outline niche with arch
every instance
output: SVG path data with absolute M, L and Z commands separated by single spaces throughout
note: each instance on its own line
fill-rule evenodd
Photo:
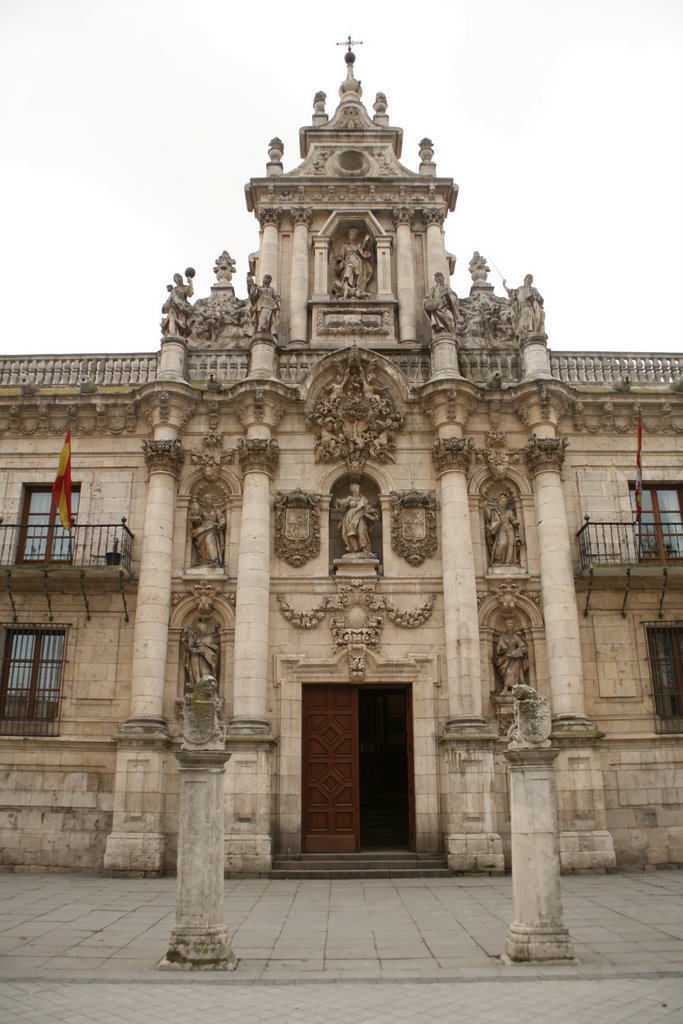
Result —
M 204 480 L 192 489 L 187 513 L 189 539 L 190 543 L 189 564 L 192 569 L 204 568 L 224 571 L 226 562 L 226 545 L 229 513 L 228 492 L 220 483 Z
M 330 572 L 334 573 L 334 561 L 350 554 L 361 553 L 365 538 L 363 532 L 367 529 L 367 539 L 371 553 L 381 564 L 383 560 L 383 549 L 380 493 L 378 485 L 370 477 L 360 477 L 347 474 L 336 481 L 331 492 L 329 531 Z
M 517 490 L 509 479 L 502 482 L 495 481 L 482 490 L 485 549 L 487 573 L 498 575 L 524 571 L 525 567 L 521 498 Z

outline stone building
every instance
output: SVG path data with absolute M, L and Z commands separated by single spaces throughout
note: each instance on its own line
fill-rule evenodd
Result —
M 223 251 L 209 297 L 194 297 L 192 269 L 169 284 L 158 353 L 0 358 L 1 636 L 0 727 L 2 864 L 153 873 L 174 869 L 177 814 L 177 750 L 183 695 L 208 674 L 218 680 L 226 727 L 225 856 L 229 872 L 268 873 L 277 855 L 393 848 L 440 856 L 456 871 L 503 872 L 510 845 L 505 751 L 514 682 L 528 682 L 550 700 L 556 745 L 562 865 L 566 871 L 683 862 L 683 591 L 682 356 L 548 351 L 543 301 L 531 277 L 497 295 L 484 257 L 473 254 L 469 295 L 456 298 L 448 284 L 454 260 L 444 247 L 444 223 L 459 192 L 452 179 L 438 176 L 431 140 L 421 140 L 417 172 L 401 164 L 402 130 L 391 125 L 383 93 L 367 112 L 350 51 L 338 106 L 328 115 L 324 93 L 315 94 L 312 122 L 300 131 L 301 164 L 285 172 L 281 141 L 271 141 L 265 175 L 251 179 L 245 197 L 260 226 L 258 252 L 249 258 L 248 297 L 241 299 L 232 283 L 237 261 Z M 66 425 L 72 432 L 75 529 L 66 533 L 50 511 L 50 490 Z M 639 409 L 643 428 L 643 515 L 633 522 Z

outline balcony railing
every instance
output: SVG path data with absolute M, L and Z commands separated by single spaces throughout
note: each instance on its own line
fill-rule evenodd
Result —
M 112 567 L 129 572 L 131 563 L 131 549 L 134 536 L 128 528 L 124 516 L 119 524 L 103 524 L 77 523 L 71 532 L 50 524 L 0 524 L 0 567 L 16 566 L 42 568 L 82 568 Z
M 683 527 L 682 523 L 662 521 L 620 522 L 592 521 L 588 520 L 578 533 L 581 564 L 582 570 L 594 566 L 632 566 L 665 565 L 671 563 L 683 563 Z

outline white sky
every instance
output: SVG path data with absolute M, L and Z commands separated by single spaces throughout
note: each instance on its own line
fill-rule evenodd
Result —
M 345 70 L 339 39 L 361 39 L 355 68 L 369 112 L 379 89 L 387 94 L 391 122 L 404 128 L 403 164 L 418 170 L 417 142 L 426 135 L 434 141 L 438 175 L 452 176 L 461 188 L 456 212 L 447 221 L 446 247 L 459 257 L 453 284 L 460 296 L 469 291 L 468 261 L 476 248 L 516 286 L 529 271 L 545 299 L 550 349 L 683 352 L 680 299 L 683 276 L 683 3 L 679 0 L 434 0 L 430 3 L 272 0 L 241 4 L 219 0 L 0 0 L 0 183 L 2 190 L 0 277 L 5 283 L 2 354 L 154 351 L 159 345 L 160 308 L 173 273 L 194 265 L 196 298 L 209 293 L 214 260 L 225 247 L 237 261 L 236 293 L 244 298 L 248 253 L 258 247 L 258 224 L 246 210 L 243 187 L 250 177 L 265 174 L 268 141 L 277 134 L 285 141 L 285 171 L 298 165 L 298 128 L 311 121 L 313 93 L 323 88 L 332 114 Z

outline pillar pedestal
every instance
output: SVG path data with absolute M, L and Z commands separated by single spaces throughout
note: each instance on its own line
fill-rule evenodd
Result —
M 177 897 L 175 927 L 172 932 L 168 951 L 158 969 L 203 970 L 234 970 L 237 964 L 224 922 L 223 897 L 223 878 L 224 874 L 223 843 L 224 822 L 223 803 L 224 764 L 231 755 L 223 750 L 182 750 L 176 754 L 180 767 Z
M 463 722 L 449 722 L 439 744 L 443 753 L 444 792 L 446 799 L 445 843 L 448 867 L 455 872 L 501 874 L 505 871 L 503 848 L 500 835 L 494 831 L 493 794 L 494 767 L 493 750 L 497 738 L 483 720 Z
M 519 749 L 508 749 L 505 756 L 509 763 L 511 823 L 512 875 L 515 919 L 508 930 L 503 961 L 508 962 L 576 963 L 573 947 L 563 917 L 560 882 L 560 865 L 554 773 L 554 763 L 559 751 L 556 747 L 532 747 Z

